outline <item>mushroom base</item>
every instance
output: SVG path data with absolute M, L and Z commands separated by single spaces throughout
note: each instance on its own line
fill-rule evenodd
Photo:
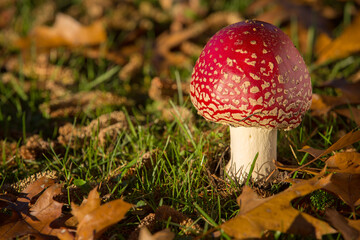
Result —
M 255 181 L 265 180 L 275 168 L 274 161 L 277 157 L 276 147 L 277 147 L 277 129 L 270 129 L 250 127 L 230 127 L 231 153 L 230 162 L 226 165 L 226 170 L 229 176 L 234 178 L 241 183 L 246 180 L 252 164 L 257 153 L 259 152 L 252 175 L 252 179 Z

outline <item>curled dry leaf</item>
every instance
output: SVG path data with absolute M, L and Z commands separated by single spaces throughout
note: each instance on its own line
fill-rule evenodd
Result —
M 351 82 L 349 81 L 345 78 L 341 78 L 326 82 L 320 85 L 320 87 L 329 87 L 336 88 L 342 91 L 340 97 L 344 98 L 347 102 L 348 103 L 360 103 L 360 82 Z
M 57 226 L 56 222 L 61 215 L 63 204 L 54 200 L 53 197 L 61 193 L 61 184 L 54 184 L 54 180 L 42 177 L 25 188 L 15 202 L 10 202 L 6 208 L 8 208 L 12 210 L 11 218 L 1 222 L 0 231 L 0 239 L 11 239 L 26 234 L 32 234 L 50 236 L 55 236 L 60 229 Z M 30 204 L 35 200 L 33 199 L 40 194 L 33 205 Z
M 303 148 L 298 151 L 303 152 L 304 152 L 308 153 L 315 158 L 317 158 L 325 152 L 325 150 L 320 149 L 316 149 L 309 146 L 304 146 Z
M 169 230 L 171 229 L 165 229 L 156 233 L 153 236 L 150 232 L 146 227 L 142 227 L 140 231 L 139 238 L 137 239 L 142 240 L 171 240 L 175 238 L 175 234 L 174 233 Z
M 360 174 L 360 153 L 354 152 L 340 152 L 342 153 L 337 153 L 326 160 L 327 168 L 328 171 L 345 173 L 356 174 Z
M 65 145 L 69 145 L 73 148 L 77 148 L 82 146 L 86 142 L 90 140 L 90 138 L 97 134 L 101 146 L 103 146 L 108 142 L 114 142 L 120 131 L 127 129 L 128 124 L 124 113 L 120 111 L 115 111 L 108 114 L 102 115 L 96 119 L 92 120 L 89 125 L 81 127 L 77 127 L 72 124 L 68 123 L 63 126 L 59 128 L 59 135 L 58 139 L 59 143 Z
M 329 185 L 328 183 L 324 188 L 325 189 L 332 192 L 337 195 L 347 204 L 354 210 L 356 206 L 360 205 L 360 191 L 358 191 L 360 183 L 360 175 L 358 174 L 344 173 L 337 173 L 332 175 Z
M 358 14 L 350 25 L 346 27 L 342 34 L 325 47 L 320 53 L 318 57 L 317 64 L 320 64 L 330 60 L 333 60 L 346 57 L 360 50 L 360 31 L 359 27 L 360 23 L 360 14 Z
M 312 103 L 310 108 L 311 110 L 311 114 L 314 116 L 319 116 L 328 114 L 331 109 L 337 106 L 338 106 L 349 103 L 348 99 L 340 96 L 329 96 L 325 95 L 313 94 L 312 97 Z
M 331 224 L 335 228 L 341 233 L 345 240 L 350 240 L 359 239 L 360 234 L 359 229 L 360 231 L 360 221 L 358 220 L 350 220 L 345 218 L 339 213 L 336 210 L 332 209 L 327 209 L 325 213 L 327 219 Z
M 61 216 L 63 203 L 59 203 L 52 198 L 55 196 L 61 194 L 61 190 L 62 186 L 61 184 L 54 184 L 45 190 L 40 196 L 35 203 L 30 209 L 31 217 L 26 214 L 22 214 L 24 220 L 33 228 L 40 232 L 38 233 L 54 236 L 61 230 L 58 228 L 54 228 L 54 222 Z
M 72 47 L 88 45 L 94 45 L 102 43 L 106 41 L 106 34 L 103 23 L 101 21 L 97 21 L 92 24 L 88 26 L 84 26 L 70 16 L 60 13 L 56 17 L 54 25 L 52 27 L 42 26 L 38 26 L 33 29 L 28 37 L 19 40 L 15 42 L 15 46 L 24 49 L 28 49 L 32 46 L 33 42 L 37 48 L 50 48 L 62 46 L 67 46 Z
M 284 191 L 273 196 L 263 199 L 258 196 L 250 187 L 245 186 L 242 193 L 238 199 L 238 203 L 240 207 L 239 215 L 220 226 L 227 234 L 238 239 L 251 238 L 260 238 L 265 230 L 270 230 L 315 237 L 320 239 L 322 235 L 337 232 L 325 222 L 293 208 L 290 202 L 294 199 L 308 194 L 327 185 L 330 181 L 331 175 L 323 178 L 316 177 L 296 184 Z
M 90 111 L 106 106 L 113 105 L 121 105 L 129 103 L 125 97 L 121 97 L 112 93 L 99 91 L 95 91 L 85 92 L 80 92 L 75 94 L 64 97 L 51 100 L 49 103 L 45 103 L 40 106 L 40 109 L 51 117 L 54 118 L 61 117 L 74 116 L 78 115 L 83 112 Z
M 338 109 L 333 110 L 336 112 L 336 113 L 346 117 L 352 120 L 359 126 L 360 124 L 360 109 L 350 106 L 348 108 Z
M 342 137 L 327 149 L 321 152 L 319 150 L 315 150 L 309 147 L 304 148 L 299 151 L 314 153 L 316 154 L 316 157 L 310 161 L 294 170 L 290 173 L 293 173 L 309 165 L 319 159 L 319 158 L 324 156 L 334 151 L 344 148 L 357 142 L 360 141 L 360 130 L 356 130 L 358 131 L 352 131 L 348 133 Z

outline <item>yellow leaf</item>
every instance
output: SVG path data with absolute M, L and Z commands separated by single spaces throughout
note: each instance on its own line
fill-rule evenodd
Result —
M 290 202 L 294 199 L 303 196 L 323 187 L 329 183 L 331 175 L 324 178 L 315 178 L 297 183 L 291 187 L 284 191 L 271 197 L 263 199 L 258 196 L 250 187 L 245 186 L 242 193 L 238 199 L 240 210 L 238 216 L 219 226 L 229 235 L 237 239 L 252 238 L 260 238 L 265 230 L 279 231 L 286 233 L 301 234 L 307 236 L 314 236 L 318 238 L 325 234 L 333 233 L 336 231 L 325 222 L 293 208 Z
M 106 33 L 102 21 L 97 21 L 92 24 L 88 26 L 84 26 L 70 16 L 61 13 L 56 16 L 54 25 L 52 27 L 42 26 L 35 27 L 27 37 L 19 39 L 15 42 L 15 46 L 24 49 L 29 48 L 33 43 L 38 48 L 49 48 L 63 46 L 74 47 L 79 46 L 92 45 L 99 44 L 107 40 Z
M 107 203 L 100 206 L 83 217 L 82 221 L 80 221 L 78 226 L 76 235 L 76 239 L 94 239 L 100 235 L 105 229 L 121 220 L 125 215 L 132 205 L 126 202 L 121 199 L 118 199 Z
M 333 60 L 343 58 L 348 56 L 355 52 L 360 51 L 360 13 L 355 18 L 353 22 L 346 28 L 340 36 L 327 45 L 327 47 L 321 51 L 318 59 L 317 64 L 323 63 L 329 60 Z

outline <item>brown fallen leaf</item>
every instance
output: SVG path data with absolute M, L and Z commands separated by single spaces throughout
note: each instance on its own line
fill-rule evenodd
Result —
M 124 218 L 125 215 L 132 205 L 126 202 L 121 199 L 117 199 L 99 206 L 91 211 L 90 211 L 84 215 L 79 215 L 82 217 L 81 222 L 79 219 L 79 224 L 77 227 L 76 235 L 76 239 L 93 239 L 100 236 L 104 230 Z M 86 207 L 84 207 L 83 211 L 79 211 L 82 213 L 86 212 L 85 211 Z M 75 214 L 79 212 L 73 212 Z M 77 218 L 77 215 L 74 216 Z
M 26 214 L 22 213 L 23 220 L 33 228 L 37 230 L 39 233 L 52 236 L 56 236 L 60 229 L 61 228 L 54 228 L 54 222 L 61 216 L 63 203 L 60 203 L 54 200 L 53 197 L 60 194 L 62 186 L 61 184 L 54 184 L 45 190 L 40 196 L 35 203 L 30 209 L 30 216 Z
M 97 188 L 94 188 L 89 194 L 87 199 L 83 200 L 83 201 L 80 206 L 77 205 L 73 203 L 71 205 L 72 211 L 72 213 L 76 218 L 80 223 L 84 218 L 85 216 L 93 211 L 97 208 L 100 207 L 101 200 L 100 199 L 99 192 L 98 194 Z
M 359 126 L 360 124 L 360 109 L 350 106 L 348 108 L 336 109 L 334 110 L 336 113 L 346 117 L 352 120 Z
M 344 148 L 357 142 L 360 141 L 360 130 L 356 130 L 358 131 L 352 131 L 348 133 L 342 137 L 327 149 L 318 155 L 313 159 L 305 164 L 292 171 L 290 174 L 291 174 L 309 165 L 317 160 L 323 156 L 324 156 L 334 151 Z M 306 148 L 298 151 L 309 152 L 314 152 L 314 150 L 310 148 Z
M 358 174 L 344 173 L 335 173 L 337 174 L 333 174 L 331 178 L 330 183 L 323 187 L 325 189 L 337 195 L 347 204 L 354 210 L 356 206 L 360 205 L 360 191 L 358 191 L 360 183 L 360 175 Z
M 299 234 L 306 236 L 313 236 L 319 239 L 323 235 L 337 232 L 325 222 L 293 208 L 291 204 L 292 200 L 310 193 L 327 185 L 330 181 L 331 175 L 323 178 L 316 177 L 312 179 L 300 182 L 295 184 L 286 190 L 273 196 L 263 199 L 258 196 L 250 187 L 245 186 L 242 193 L 237 200 L 240 207 L 239 215 L 220 226 L 225 232 L 232 237 L 239 239 L 250 238 L 260 238 L 265 230 L 279 231 L 285 233 Z
M 328 171 L 335 172 L 339 173 L 339 172 L 343 173 L 356 174 L 360 174 L 360 153 L 356 152 L 340 152 L 342 153 L 337 153 L 326 160 L 327 168 Z
M 25 188 L 15 202 L 8 202 L 8 206 L 5 207 L 12 210 L 12 216 L 1 223 L 0 228 L 0 239 L 10 239 L 27 234 L 34 234 L 36 235 L 41 234 L 45 236 L 55 236 L 60 229 L 58 229 L 55 223 L 61 215 L 62 207 L 63 204 L 54 200 L 53 197 L 61 193 L 61 184 L 54 184 L 54 180 L 42 177 Z M 35 203 L 31 206 L 31 202 L 34 201 L 34 197 L 38 196 L 43 191 L 44 191 L 37 199 Z M 4 199 L 0 197 L 0 201 L 4 201 Z
M 31 228 L 26 222 L 21 220 L 21 216 L 17 212 L 13 211 L 10 217 L 6 215 L 2 217 L 0 227 L 0 239 L 14 239 L 14 238 L 28 234 L 34 234 L 38 232 L 36 230 Z
M 320 33 L 317 37 L 315 42 L 314 51 L 315 55 L 317 55 L 317 56 L 330 44 L 332 40 L 329 36 L 328 34 L 324 33 Z
M 315 158 L 319 157 L 319 156 L 325 152 L 325 150 L 320 149 L 316 149 L 309 146 L 305 146 L 301 149 L 297 151 L 304 152 L 308 153 Z
M 330 60 L 334 60 L 346 57 L 360 50 L 360 31 L 359 27 L 360 23 L 360 14 L 357 14 L 352 23 L 348 26 L 345 29 L 341 35 L 325 47 L 320 53 L 316 62 L 317 64 L 321 64 L 325 62 Z
M 349 81 L 345 78 L 338 78 L 340 79 L 335 79 L 331 81 L 323 83 L 318 87 L 329 87 L 336 88 L 340 90 L 341 90 L 341 95 L 338 96 L 345 99 L 341 102 L 354 103 L 360 103 L 360 82 L 351 82 Z
M 175 238 L 175 234 L 169 229 L 165 229 L 156 233 L 153 236 L 150 232 L 146 227 L 142 227 L 144 228 L 141 228 L 139 236 L 139 240 L 171 240 Z
M 331 110 L 335 107 L 346 104 L 350 103 L 350 102 L 346 97 L 338 96 L 329 96 L 325 95 L 313 94 L 312 97 L 312 103 L 310 108 L 312 116 L 320 116 L 325 115 Z
M 275 25 L 279 25 L 285 21 L 289 21 L 294 17 L 292 16 L 297 16 L 297 20 L 304 26 L 308 28 L 312 26 L 321 31 L 328 32 L 328 22 L 324 15 L 326 15 L 324 11 L 327 8 L 321 2 L 317 1 L 307 1 L 304 5 L 304 1 L 288 0 L 259 0 L 254 2 L 247 8 L 246 13 L 249 15 L 255 16 L 256 19 L 271 23 Z M 309 4 L 313 4 L 310 8 Z M 314 6 L 316 5 L 321 5 L 318 7 Z
M 341 233 L 345 240 L 350 240 L 359 239 L 360 234 L 359 232 L 359 228 L 357 228 L 357 229 L 350 225 L 356 225 L 360 226 L 360 222 L 358 219 L 357 221 L 351 220 L 345 218 L 339 213 L 336 210 L 332 209 L 326 209 L 325 214 L 325 215 L 327 219 L 331 224 L 335 228 Z
M 37 48 L 52 48 L 62 46 L 74 47 L 79 46 L 94 45 L 102 43 L 106 41 L 106 34 L 103 23 L 102 21 L 97 21 L 92 24 L 88 26 L 84 26 L 70 16 L 60 13 L 58 13 L 56 17 L 54 25 L 52 27 L 42 26 L 38 26 L 33 29 L 28 37 L 26 37 L 15 42 L 15 46 L 22 49 L 29 49 L 34 43 Z

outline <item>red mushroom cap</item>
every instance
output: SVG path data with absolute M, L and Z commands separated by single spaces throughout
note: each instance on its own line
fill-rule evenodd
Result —
M 312 95 L 311 81 L 309 73 L 302 57 L 288 36 L 278 28 L 268 23 L 254 20 L 248 20 L 243 22 L 235 23 L 220 30 L 208 41 L 195 65 L 190 86 L 191 101 L 201 115 L 210 121 L 237 126 L 275 128 L 288 130 L 297 127 L 302 120 L 302 116 L 310 107 Z

